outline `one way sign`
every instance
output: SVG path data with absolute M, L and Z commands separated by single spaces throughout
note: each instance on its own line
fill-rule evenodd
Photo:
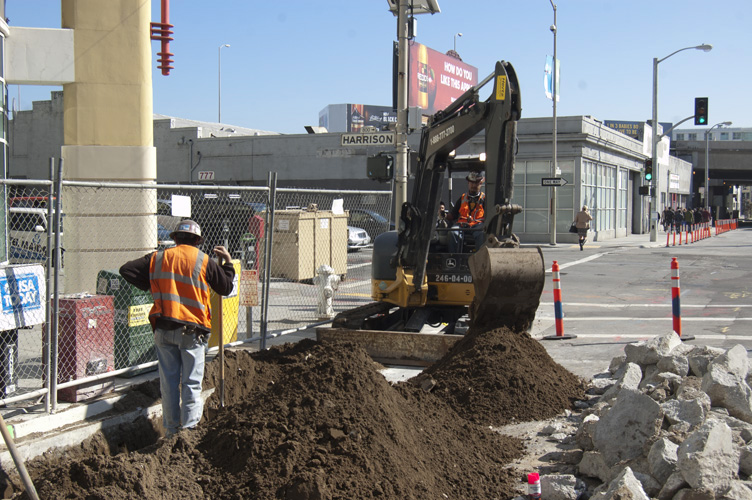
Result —
M 541 178 L 541 186 L 558 187 L 562 187 L 568 183 L 564 178 Z

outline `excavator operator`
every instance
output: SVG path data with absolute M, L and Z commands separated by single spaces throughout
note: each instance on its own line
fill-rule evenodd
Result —
M 446 217 L 450 224 L 456 224 L 461 230 L 451 231 L 449 250 L 452 254 L 462 252 L 463 242 L 466 236 L 472 240 L 476 250 L 484 243 L 484 235 L 483 224 L 485 213 L 485 195 L 480 189 L 484 179 L 482 172 L 470 171 L 467 176 L 468 192 L 462 194 Z

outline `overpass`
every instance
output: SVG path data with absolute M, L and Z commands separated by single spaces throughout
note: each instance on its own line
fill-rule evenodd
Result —
M 710 170 L 708 171 L 711 187 L 725 183 L 732 185 L 752 185 L 752 141 L 707 141 Z M 671 154 L 692 164 L 694 169 L 693 191 L 697 192 L 697 187 L 704 185 L 706 160 L 706 141 L 673 141 L 671 147 Z

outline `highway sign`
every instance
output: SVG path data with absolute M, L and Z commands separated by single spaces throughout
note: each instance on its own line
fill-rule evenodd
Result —
M 568 182 L 563 178 L 541 178 L 541 186 L 558 187 L 565 186 Z

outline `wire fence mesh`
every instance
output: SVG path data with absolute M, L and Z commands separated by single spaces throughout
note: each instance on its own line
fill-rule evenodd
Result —
M 237 283 L 231 296 L 224 298 L 221 337 L 224 343 L 260 340 L 261 331 L 271 338 L 330 320 L 332 314 L 370 301 L 370 253 L 368 249 L 377 235 L 394 227 L 390 220 L 391 193 L 378 191 L 276 190 L 264 187 L 92 183 L 63 181 L 60 197 L 63 209 L 60 220 L 61 266 L 56 277 L 53 259 L 57 216 L 49 205 L 51 185 L 7 185 L 8 263 L 36 269 L 43 289 L 53 293 L 57 281 L 58 310 L 53 299 L 45 317 L 25 329 L 9 328 L 0 335 L 0 381 L 5 402 L 49 386 L 44 382 L 51 377 L 64 387 L 56 394 L 62 401 L 76 401 L 111 389 L 112 382 L 106 375 L 130 376 L 156 367 L 156 357 L 148 314 L 152 304 L 151 294 L 127 283 L 117 270 L 126 262 L 174 245 L 170 234 L 181 219 L 191 218 L 200 225 L 204 239 L 202 250 L 213 257 L 212 248 L 223 244 L 233 256 Z M 333 297 L 324 297 L 320 272 L 329 272 L 339 278 Z M 213 319 L 210 347 L 219 345 L 220 329 Z M 40 301 L 38 314 L 44 315 L 44 300 Z M 219 298 L 213 296 L 212 308 L 217 307 Z M 264 305 L 264 286 L 269 300 Z

